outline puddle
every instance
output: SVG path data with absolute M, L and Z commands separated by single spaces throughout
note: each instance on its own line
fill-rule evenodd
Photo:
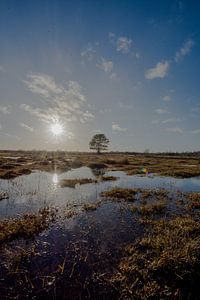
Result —
M 6 298 L 14 298 L 18 297 L 33 299 L 51 299 L 50 295 L 56 291 L 55 299 L 110 299 L 117 299 L 110 286 L 106 286 L 103 278 L 115 268 L 123 250 L 128 243 L 133 242 L 144 232 L 145 226 L 138 222 L 139 216 L 128 209 L 127 203 L 106 201 L 102 202 L 96 210 L 87 212 L 83 210 L 84 203 L 99 201 L 101 192 L 117 187 L 150 189 L 163 188 L 169 191 L 169 195 L 174 196 L 177 191 L 186 192 L 200 192 L 200 178 L 178 179 L 170 177 L 152 176 L 129 176 L 122 172 L 113 171 L 104 174 L 110 176 L 116 176 L 118 180 L 78 185 L 74 188 L 60 188 L 59 183 L 60 179 L 94 178 L 96 173 L 84 166 L 61 174 L 36 171 L 28 175 L 21 176 L 11 180 L 0 180 L 0 191 L 4 192 L 9 195 L 9 199 L 0 200 L 0 219 L 16 216 L 26 212 L 32 213 L 47 206 L 58 206 L 58 215 L 56 220 L 50 227 L 31 240 L 18 239 L 10 243 L 8 251 L 0 250 L 0 273 L 4 278 L 0 282 L 0 294 Z M 21 272 L 16 273 L 15 257 L 21 257 L 30 250 L 32 246 L 35 254 L 28 258 L 21 259 L 17 266 Z M 79 213 L 73 217 L 68 218 L 65 213 L 69 207 L 74 207 Z M 174 202 L 168 197 L 168 213 L 175 210 Z M 20 282 L 25 282 L 22 290 Z M 165 219 L 168 214 L 161 216 Z M 179 214 L 183 213 L 180 208 Z M 101 274 L 102 278 L 97 274 Z
M 34 212 L 43 207 L 50 205 L 61 207 L 68 205 L 80 205 L 89 202 L 96 201 L 102 191 L 110 189 L 114 187 L 137 188 L 151 189 L 156 188 L 164 188 L 171 192 L 175 191 L 188 192 L 192 191 L 195 192 L 200 192 L 200 177 L 182 179 L 178 179 L 170 177 L 154 176 L 141 176 L 137 175 L 129 176 L 124 173 L 125 172 L 117 171 L 108 172 L 104 175 L 115 176 L 119 179 L 116 181 L 101 182 L 82 185 L 78 185 L 74 188 L 66 187 L 62 189 L 59 185 L 59 181 L 62 179 L 96 178 L 93 172 L 88 167 L 83 167 L 71 170 L 60 174 L 37 171 L 34 172 L 29 175 L 24 175 L 11 180 L 0 180 L 0 191 L 4 192 L 9 195 L 9 199 L 4 199 L 0 201 L 0 218 L 3 218 L 20 214 L 27 212 Z

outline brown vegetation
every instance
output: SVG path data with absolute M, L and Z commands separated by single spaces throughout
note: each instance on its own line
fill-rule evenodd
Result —
M 151 227 L 146 236 L 138 240 L 136 244 L 129 245 L 126 249 L 126 253 L 119 265 L 119 271 L 113 276 L 111 281 L 119 292 L 121 296 L 120 299 L 184 299 L 194 299 L 197 294 L 199 278 L 200 256 L 200 241 L 199 237 L 200 231 L 200 223 L 187 216 L 183 217 L 177 217 L 168 221 L 150 221 Z
M 34 235 L 39 233 L 48 227 L 49 223 L 53 220 L 55 214 L 54 210 L 51 210 L 46 208 L 41 210 L 36 214 L 26 214 L 23 216 L 19 218 L 13 219 L 8 219 L 1 221 L 0 222 L 0 244 L 1 244 L 7 241 L 10 241 L 17 238 L 32 238 Z
M 135 200 L 135 196 L 138 192 L 138 189 L 131 189 L 119 188 L 115 188 L 109 191 L 102 192 L 101 195 L 102 197 L 114 200 L 118 200 L 133 201 Z

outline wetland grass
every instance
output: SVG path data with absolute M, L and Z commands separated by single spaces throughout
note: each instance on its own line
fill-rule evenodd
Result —
M 144 237 L 139 238 L 137 242 L 127 246 L 124 257 L 119 264 L 118 270 L 111 280 L 114 285 L 121 295 L 119 299 L 197 299 L 199 282 L 200 252 L 200 225 L 198 221 L 193 220 L 191 216 L 180 216 L 170 220 L 151 221 L 146 223 L 150 225 Z
M 85 184 L 93 183 L 97 183 L 97 180 L 96 179 L 86 178 L 83 178 L 79 179 L 63 179 L 60 181 L 60 185 L 63 189 L 65 187 L 76 188 L 74 187 L 78 184 L 82 185 Z
M 26 214 L 19 218 L 13 218 L 0 221 L 0 244 L 4 244 L 2 243 L 13 240 L 19 238 L 24 238 L 24 239 L 33 237 L 48 227 L 50 223 L 54 218 L 55 214 L 54 210 L 47 208 L 46 208 L 39 210 L 38 214 Z
M 133 201 L 137 198 L 135 197 L 139 190 L 137 189 L 118 188 L 117 187 L 109 191 L 102 192 L 101 195 L 102 197 L 107 198 L 113 200 L 120 200 L 129 201 Z

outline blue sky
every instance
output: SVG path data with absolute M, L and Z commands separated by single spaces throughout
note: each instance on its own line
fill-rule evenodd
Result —
M 200 91 L 199 87 L 200 69 L 200 1 L 179 1 L 175 0 L 157 1 L 69 1 L 53 0 L 49 1 L 1 0 L 0 7 L 0 149 L 39 149 L 88 150 L 88 144 L 94 133 L 103 132 L 110 140 L 110 150 L 141 151 L 148 149 L 152 151 L 194 151 L 200 149 Z M 56 120 L 64 126 L 64 134 L 56 138 L 50 132 L 51 124 Z

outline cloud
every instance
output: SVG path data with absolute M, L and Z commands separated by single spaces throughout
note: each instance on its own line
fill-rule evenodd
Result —
M 176 58 L 174 58 L 176 62 L 179 62 L 182 58 L 183 60 L 183 57 L 190 53 L 190 52 L 194 45 L 195 44 L 193 40 L 192 39 L 188 39 L 178 51 L 176 52 L 175 57 Z
M 164 124 L 174 122 L 179 122 L 183 121 L 179 118 L 168 118 L 170 119 L 163 120 L 162 123 Z
M 11 106 L 10 105 L 4 106 L 6 105 L 0 105 L 0 113 L 7 114 L 11 113 Z
M 81 52 L 81 57 L 85 58 L 89 61 L 92 61 L 93 60 L 96 53 L 96 51 L 95 47 L 90 44 L 88 46 L 84 48 Z
M 24 83 L 27 85 L 28 89 L 37 94 L 43 97 L 48 98 L 52 95 L 58 95 L 62 94 L 63 90 L 61 86 L 58 86 L 55 82 L 54 78 L 48 75 L 44 74 L 35 73 L 34 75 L 33 73 L 27 75 L 27 80 L 24 80 Z
M 0 71 L 2 71 L 3 73 L 4 69 L 4 68 L 1 64 L 0 67 Z
M 24 123 L 20 123 L 20 126 L 25 129 L 31 132 L 35 131 L 34 130 L 33 128 Z
M 176 133 L 183 133 L 183 130 L 181 128 L 177 127 L 174 127 L 170 128 L 166 128 L 166 131 Z
M 118 125 L 117 123 L 113 122 L 112 126 L 112 130 L 115 131 L 123 132 L 127 131 L 127 128 L 123 128 Z
M 154 111 L 158 114 L 164 114 L 168 112 L 167 109 L 163 109 L 159 108 Z
M 125 36 L 123 36 L 117 37 L 113 32 L 109 32 L 109 38 L 111 42 L 111 43 L 115 45 L 117 53 L 118 52 L 122 52 L 120 53 L 126 54 L 130 52 L 132 45 L 133 42 L 132 39 Z M 136 58 L 139 58 L 139 53 L 137 53 Z
M 111 61 L 107 61 L 103 58 L 101 58 L 100 62 L 97 64 L 95 65 L 100 69 L 101 69 L 106 73 L 110 73 L 112 71 L 113 67 L 113 62 Z
M 151 68 L 146 71 L 145 74 L 146 79 L 151 80 L 157 78 L 164 78 L 167 74 L 169 70 L 170 65 L 169 61 L 165 61 L 161 62 L 158 62 L 154 68 Z
M 2 129 L 2 125 L 0 123 L 0 131 Z
M 200 129 L 196 129 L 191 131 L 193 135 L 194 134 L 200 134 Z
M 167 95 L 163 97 L 163 100 L 167 102 L 171 101 L 171 96 Z
M 132 44 L 132 39 L 128 38 L 124 36 L 122 36 L 118 38 L 117 41 L 117 47 L 116 49 L 118 52 L 127 53 L 129 52 Z
M 22 109 L 33 115 L 37 117 L 41 120 L 46 122 L 50 122 L 53 120 L 62 118 L 66 121 L 74 121 L 78 120 L 82 122 L 85 122 L 95 118 L 91 111 L 89 113 L 87 102 L 81 87 L 77 82 L 73 81 L 68 81 L 65 85 L 56 83 L 53 77 L 45 74 L 30 74 L 24 82 L 30 91 L 40 97 L 38 100 L 44 99 L 43 107 L 37 105 L 37 107 L 33 107 L 29 105 L 24 103 L 20 105 L 21 109 Z M 88 109 L 84 109 L 85 106 Z

